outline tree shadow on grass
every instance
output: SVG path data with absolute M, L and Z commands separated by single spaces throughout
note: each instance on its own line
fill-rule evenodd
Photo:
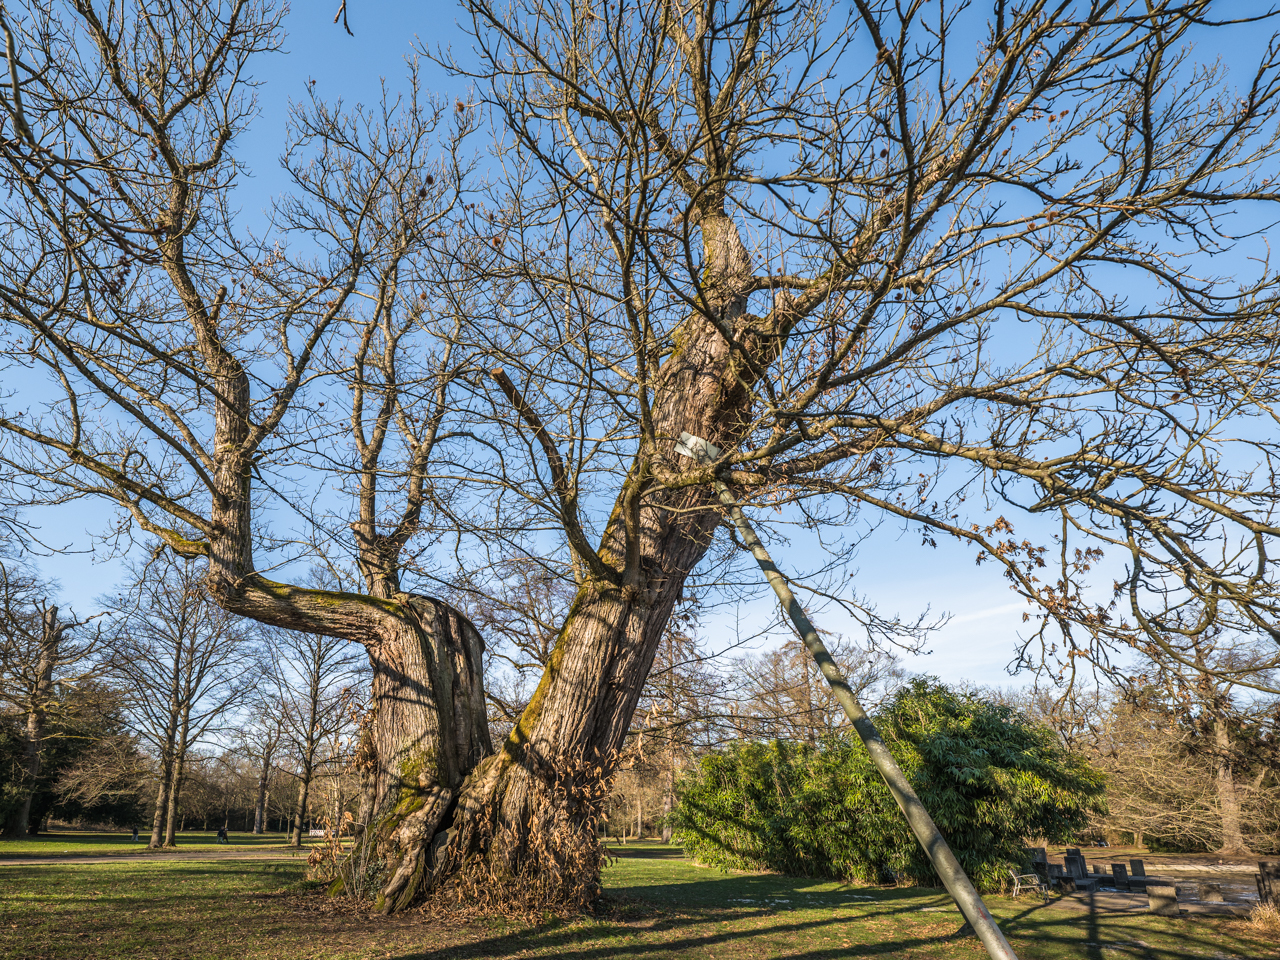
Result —
M 599 960 L 703 954 L 721 947 L 733 956 L 761 956 L 750 949 L 752 939 L 766 938 L 777 948 L 768 956 L 831 960 L 857 955 L 871 957 L 897 957 L 946 938 L 935 927 L 948 925 L 946 918 L 933 915 L 932 930 L 902 931 L 901 935 L 871 943 L 847 941 L 865 939 L 866 930 L 858 925 L 886 920 L 911 921 L 907 917 L 948 903 L 943 893 L 922 895 L 920 890 L 842 887 L 830 890 L 830 882 L 765 874 L 720 876 L 694 880 L 629 884 L 620 891 L 624 899 L 636 897 L 649 908 L 641 925 L 606 920 L 593 924 L 552 926 L 508 932 L 467 943 L 397 955 L 399 960 L 461 960 L 465 958 L 498 958 L 536 953 L 571 960 Z M 783 946 L 779 941 L 825 936 L 835 943 Z M 814 916 L 813 909 L 829 911 L 828 915 Z M 806 891 L 805 884 L 828 888 Z
M 1187 960 L 1193 958 L 1238 956 L 1225 950 L 1218 918 L 1172 919 L 1164 930 L 1152 929 L 1152 923 L 1165 923 L 1145 913 L 1131 913 L 1100 909 L 1096 896 L 1090 893 L 1086 911 L 1053 903 L 1031 905 L 999 920 L 1001 928 L 1011 940 L 1035 941 L 1037 955 L 1088 960 Z M 1269 955 L 1263 953 L 1244 953 L 1239 957 L 1260 960 Z M 1176 946 L 1147 941 L 1175 937 Z
M 929 947 L 968 945 L 959 955 L 983 955 L 977 940 L 938 933 L 939 925 L 954 931 L 960 926 L 960 913 L 947 910 L 945 894 L 932 896 L 917 889 L 858 888 L 822 891 L 806 898 L 792 877 L 739 876 L 682 883 L 633 885 L 625 891 L 655 908 L 643 924 L 604 921 L 591 924 L 565 924 L 511 931 L 444 946 L 394 954 L 396 960 L 497 960 L 508 957 L 539 955 L 574 960 L 718 955 L 776 960 L 830 960 L 853 957 L 901 957 Z M 1221 930 L 1182 920 L 1177 928 L 1154 932 L 1146 915 L 1105 914 L 1092 903 L 1087 911 L 1038 903 L 1001 919 L 1001 925 L 1025 960 L 1189 960 L 1224 954 Z M 878 933 L 868 925 L 889 920 L 900 924 L 897 930 Z M 790 891 L 790 904 L 773 895 L 785 889 Z M 814 908 L 829 908 L 828 915 L 814 916 Z
M 648 859 L 682 861 L 686 861 L 682 847 L 671 845 L 641 845 L 631 846 L 615 843 L 607 843 L 606 848 L 609 855 L 621 859 Z
M 490 960 L 511 956 L 526 956 L 533 951 L 567 960 L 606 960 L 613 957 L 664 957 L 722 947 L 741 957 L 747 955 L 742 947 L 763 932 L 755 929 L 689 930 L 715 922 L 704 918 L 679 917 L 665 919 L 646 926 L 643 941 L 627 935 L 629 931 L 624 927 L 602 930 L 575 928 L 546 928 L 509 933 L 473 942 L 420 952 L 402 953 L 397 960 L 461 960 L 465 958 L 486 958 Z M 858 955 L 896 957 L 906 951 L 937 942 L 937 937 L 902 937 L 871 944 L 857 944 Z M 849 918 L 832 918 L 771 925 L 765 933 L 771 937 L 810 933 L 851 922 Z M 831 960 L 851 956 L 850 945 L 833 944 L 792 953 L 774 953 L 770 955 L 802 957 L 812 960 Z M 736 919 L 752 919 L 749 914 Z

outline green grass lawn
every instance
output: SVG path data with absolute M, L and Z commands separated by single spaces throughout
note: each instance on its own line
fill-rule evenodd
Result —
M 22 839 L 0 839 L 0 859 L 37 856 L 87 855 L 100 856 L 156 854 L 147 847 L 148 834 L 143 834 L 137 842 L 131 841 L 131 832 L 106 833 L 100 832 L 56 831 Z M 252 850 L 287 847 L 288 835 L 278 833 L 261 835 L 230 833 L 228 844 L 217 844 L 216 831 L 179 833 L 176 837 L 176 846 L 180 851 L 229 850 Z
M 854 887 L 766 875 L 727 874 L 691 865 L 671 849 L 651 844 L 631 844 L 606 873 L 606 890 L 614 905 L 610 916 L 531 927 L 499 920 L 452 925 L 414 913 L 388 920 L 341 908 L 340 903 L 287 890 L 303 876 L 301 862 L 124 861 L 106 864 L 36 865 L 0 868 L 0 958 L 7 960 L 148 960 L 231 960 L 352 960 L 356 958 L 512 960 L 533 957 L 585 960 L 684 958 L 823 960 L 848 957 L 979 959 L 984 955 L 976 940 L 951 938 L 961 918 L 937 892 Z M 1244 921 L 1202 917 L 1175 920 L 1142 916 L 1095 916 L 1068 908 L 994 899 L 990 903 L 1022 960 L 1243 958 L 1265 960 L 1280 957 L 1280 944 L 1259 937 Z

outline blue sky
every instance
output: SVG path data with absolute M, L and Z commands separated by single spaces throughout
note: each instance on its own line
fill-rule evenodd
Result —
M 286 17 L 286 53 L 262 59 L 258 67 L 260 116 L 237 150 L 254 173 L 238 191 L 238 204 L 250 221 L 284 185 L 276 170 L 288 102 L 302 97 L 312 80 L 323 98 L 370 102 L 377 98 L 383 77 L 394 87 L 406 74 L 405 60 L 418 44 L 454 46 L 465 60 L 468 41 L 455 24 L 459 9 L 450 3 L 355 0 L 349 15 L 354 37 L 331 23 L 337 2 L 300 4 Z M 1028 629 L 1021 619 L 1027 606 L 1013 594 L 993 566 L 976 567 L 972 551 L 943 542 L 933 551 L 920 551 L 918 535 L 887 524 L 869 537 L 861 548 L 856 584 L 858 592 L 875 600 L 883 612 L 911 618 L 927 609 L 953 617 L 935 636 L 930 655 L 907 659 L 907 669 L 935 674 L 946 680 L 1006 685 L 1011 682 L 1004 669 L 1014 655 L 1017 637 Z M 72 553 L 44 561 L 44 572 L 61 580 L 63 599 L 84 614 L 93 607 L 93 598 L 114 586 L 119 570 L 114 561 L 96 562 L 86 553 Z M 30 515 L 42 528 L 48 543 L 88 549 L 90 533 L 99 533 L 106 514 L 101 504 L 82 503 Z M 465 96 L 465 87 L 429 63 L 422 64 L 425 86 L 451 96 Z M 743 611 L 747 623 L 765 621 L 772 606 L 763 588 L 757 600 Z M 837 632 L 849 631 L 849 624 L 831 611 L 816 614 L 820 627 Z M 709 632 L 732 630 L 732 618 L 718 613 L 705 623 Z M 1224 53 L 1249 61 L 1252 49 L 1202 50 L 1200 60 Z M 777 555 L 783 567 L 799 556 L 783 549 Z M 1264 6 L 1250 3 L 1232 3 L 1232 12 Z M 1022 521 L 1028 534 L 1043 533 L 1033 521 Z M 1252 36 L 1260 44 L 1269 31 L 1260 29 Z

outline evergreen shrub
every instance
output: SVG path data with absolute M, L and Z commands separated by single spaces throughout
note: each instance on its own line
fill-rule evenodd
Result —
M 851 731 L 814 746 L 780 741 L 743 743 L 704 758 L 681 785 L 680 800 L 672 816 L 676 839 L 696 861 L 729 869 L 768 870 L 797 875 L 877 883 L 904 881 L 930 886 L 941 884 L 858 738 Z M 978 889 L 995 890 L 1005 886 L 1008 869 L 1024 871 L 1026 842 L 1033 838 L 1066 843 L 1104 808 L 1104 777 L 1081 758 L 1066 751 L 1050 730 L 1032 723 L 1008 707 L 952 690 L 933 680 L 917 680 L 899 692 L 875 719 L 884 740 Z

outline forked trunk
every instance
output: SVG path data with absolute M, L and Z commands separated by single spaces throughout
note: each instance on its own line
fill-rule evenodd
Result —
M 387 913 L 416 902 L 441 884 L 452 884 L 459 895 L 537 909 L 584 905 L 597 896 L 604 855 L 597 836 L 598 820 L 617 759 L 671 612 L 689 575 L 705 555 L 720 519 L 709 484 L 661 489 L 654 484 L 654 469 L 683 470 L 674 446 L 684 430 L 729 450 L 746 430 L 753 370 L 767 366 L 781 342 L 780 329 L 754 329 L 745 314 L 746 299 L 737 285 L 746 272 L 747 254 L 732 223 L 722 215 L 702 217 L 709 278 L 719 279 L 705 291 L 717 317 L 690 316 L 676 339 L 682 348 L 668 357 L 655 377 L 651 410 L 654 444 L 639 455 L 622 488 L 596 554 L 609 572 L 596 570 L 581 584 L 532 700 L 500 750 L 480 763 L 463 784 L 466 763 L 438 772 L 416 761 L 413 717 L 383 715 L 401 702 L 390 683 L 389 656 L 374 651 L 379 776 L 400 769 L 399 783 L 411 783 L 414 771 L 426 771 L 420 784 L 387 813 L 392 791 L 378 788 L 381 820 L 374 819 L 379 844 L 392 843 L 393 876 L 383 887 L 378 907 Z M 476 728 L 484 730 L 478 658 L 472 687 Z M 414 683 L 430 682 L 442 702 L 449 689 L 419 668 Z M 723 330 L 733 329 L 737 348 L 753 356 L 753 369 L 731 346 Z M 487 751 L 458 747 L 457 756 L 473 762 Z M 382 759 L 387 746 L 415 762 Z M 518 411 L 521 401 L 507 392 Z M 425 689 L 414 700 L 428 701 Z
M 363 595 L 299 588 L 267 581 L 253 571 L 250 496 L 252 464 L 242 456 L 249 427 L 249 376 L 217 350 L 210 356 L 222 379 L 217 421 L 220 497 L 213 502 L 208 574 L 209 593 L 228 611 L 266 623 L 353 640 L 366 646 L 373 671 L 371 716 L 357 761 L 365 777 L 366 832 L 334 886 L 365 890 L 365 865 L 383 865 L 376 905 L 385 913 L 411 906 L 445 882 L 453 882 L 461 893 L 520 900 L 528 907 L 582 904 L 596 895 L 603 855 L 595 832 L 601 803 L 666 624 L 684 584 L 710 545 L 719 517 L 709 484 L 658 488 L 655 470 L 675 476 L 685 468 L 673 450 L 683 430 L 729 450 L 744 433 L 755 372 L 770 365 L 784 337 L 785 323 L 776 312 L 767 329 L 745 315 L 746 252 L 732 223 L 711 204 L 701 216 L 707 262 L 705 294 L 715 320 L 696 313 L 687 320 L 652 383 L 651 439 L 646 439 L 624 484 L 592 565 L 564 622 L 542 679 L 525 713 L 497 754 L 490 747 L 482 679 L 482 639 L 465 617 L 441 602 L 400 592 L 394 570 L 381 571 L 378 551 L 361 549 L 370 593 Z

